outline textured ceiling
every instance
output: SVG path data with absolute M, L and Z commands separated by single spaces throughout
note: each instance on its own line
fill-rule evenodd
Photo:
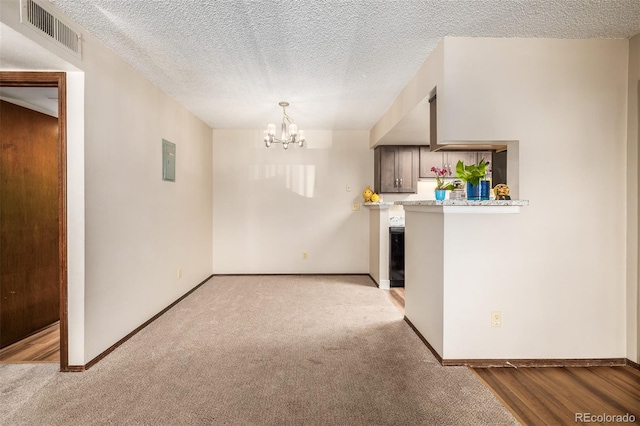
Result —
M 585 38 L 628 38 L 640 32 L 640 0 L 482 0 L 455 1 L 451 0 L 402 1 L 372 0 L 277 1 L 195 0 L 50 0 L 53 4 L 213 128 L 260 128 L 281 118 L 278 101 L 286 100 L 292 103 L 288 111 L 302 129 L 370 129 L 391 104 L 443 36 Z

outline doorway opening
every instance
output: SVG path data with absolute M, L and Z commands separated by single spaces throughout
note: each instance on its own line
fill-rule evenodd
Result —
M 51 209 L 51 202 L 42 205 L 54 217 L 58 228 L 41 233 L 38 225 L 39 236 L 35 240 L 27 233 L 31 240 L 31 244 L 38 244 L 43 240 L 54 240 L 50 245 L 57 260 L 53 267 L 54 287 L 41 291 L 29 291 L 21 284 L 25 279 L 16 279 L 15 273 L 11 278 L 4 270 L 1 275 L 0 288 L 0 302 L 3 306 L 0 322 L 0 333 L 6 325 L 8 312 L 24 310 L 37 303 L 44 293 L 53 294 L 57 301 L 57 314 L 37 312 L 37 316 L 46 315 L 41 321 L 49 322 L 46 318 L 60 319 L 34 330 L 19 341 L 26 345 L 44 334 L 49 343 L 59 339 L 59 362 L 61 371 L 69 371 L 68 360 L 67 273 L 67 206 L 66 185 L 67 155 L 66 76 L 64 72 L 14 72 L 0 71 L 0 88 L 57 88 L 57 133 L 53 150 L 38 156 L 38 161 L 55 166 L 53 179 L 54 184 L 41 191 L 43 197 L 53 197 L 55 204 Z M 21 188 L 40 188 L 39 179 L 49 179 L 37 172 L 41 168 L 39 163 L 33 168 L 37 171 L 23 180 Z M 3 262 L 22 262 L 29 256 L 36 258 L 39 254 L 30 252 L 26 243 L 25 253 L 15 249 L 10 252 L 12 259 L 3 258 Z M 29 325 L 21 324 L 23 332 L 28 329 L 28 325 L 37 328 L 38 321 L 28 315 L 23 317 L 20 321 Z M 27 269 L 20 272 L 31 280 L 37 280 L 42 268 Z M 10 144 L 3 141 L 2 148 L 3 161 L 7 161 L 3 168 L 8 164 Z M 32 204 L 34 196 L 21 194 L 26 204 Z M 5 228 L 10 230 L 13 223 L 5 223 Z M 7 247 L 0 247 L 0 256 L 2 256 Z M 19 295 L 26 296 L 26 292 L 29 296 L 18 302 Z M 4 234 L 2 244 L 6 244 Z M 27 157 L 33 157 L 27 152 Z

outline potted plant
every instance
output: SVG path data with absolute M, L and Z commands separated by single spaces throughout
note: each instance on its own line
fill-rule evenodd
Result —
M 435 173 L 436 183 L 435 194 L 436 200 L 444 200 L 446 196 L 446 190 L 453 190 L 453 184 L 445 182 L 444 179 L 445 176 L 449 176 L 452 174 L 446 169 L 442 169 L 435 167 L 431 167 L 431 172 Z
M 467 183 L 467 199 L 472 200 L 489 200 L 489 181 L 485 180 L 489 163 L 483 159 L 477 164 L 466 165 L 460 160 L 456 165 L 456 177 Z

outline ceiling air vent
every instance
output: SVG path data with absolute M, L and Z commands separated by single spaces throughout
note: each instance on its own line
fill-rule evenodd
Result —
M 33 0 L 21 0 L 21 22 L 32 28 L 39 30 L 38 32 L 46 37 L 57 45 L 62 46 L 69 52 L 81 59 L 81 35 L 65 23 L 58 17 L 49 8 L 39 1 Z

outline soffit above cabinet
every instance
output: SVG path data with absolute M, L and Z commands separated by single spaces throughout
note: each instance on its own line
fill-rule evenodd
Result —
M 386 134 L 378 141 L 378 145 L 429 145 L 429 106 L 428 97 L 425 97 Z
M 379 140 L 376 146 L 387 145 L 407 145 L 430 146 L 430 142 L 429 138 L 430 130 L 429 116 L 430 112 L 429 95 L 421 101 L 406 115 L 386 134 Z M 507 149 L 507 141 L 456 141 L 443 143 L 431 151 L 502 151 Z

